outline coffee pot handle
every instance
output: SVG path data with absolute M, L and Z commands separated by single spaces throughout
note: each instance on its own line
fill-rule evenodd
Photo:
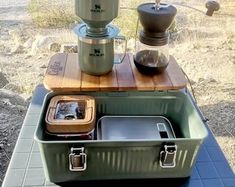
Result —
M 116 39 L 114 40 L 119 41 L 119 40 L 123 41 L 124 45 L 125 45 L 122 57 L 117 60 L 114 60 L 114 64 L 121 64 L 124 60 L 126 56 L 127 50 L 127 41 L 125 37 L 126 36 L 122 36 L 120 35 L 114 38 Z

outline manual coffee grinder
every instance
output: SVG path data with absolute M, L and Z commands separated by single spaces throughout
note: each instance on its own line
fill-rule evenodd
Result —
M 134 62 L 137 68 L 141 73 L 150 75 L 153 74 L 158 74 L 164 71 L 168 65 L 169 61 L 169 55 L 168 46 L 169 34 L 168 30 L 172 23 L 177 12 L 177 10 L 174 6 L 167 4 L 160 3 L 160 0 L 156 0 L 155 3 L 146 3 L 139 5 L 137 9 L 139 17 L 140 22 L 143 27 L 139 34 L 138 41 L 136 41 L 136 51 L 134 57 Z M 138 31 L 138 25 L 137 28 Z
M 75 28 L 75 32 L 78 36 L 79 56 L 79 62 L 81 71 L 91 75 L 102 75 L 112 71 L 113 65 L 115 63 L 120 63 L 124 60 L 125 54 L 122 58 L 115 61 L 114 58 L 114 46 L 116 39 L 121 40 L 126 42 L 125 37 L 119 36 L 118 35 L 120 31 L 118 27 L 110 24 L 111 21 L 118 16 L 119 4 L 119 0 L 75 0 L 75 9 L 76 15 L 80 17 L 84 23 L 80 24 Z

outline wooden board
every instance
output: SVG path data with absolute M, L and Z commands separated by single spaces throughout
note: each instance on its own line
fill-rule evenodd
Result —
M 118 84 L 118 88 L 120 91 L 131 90 L 136 90 L 136 85 L 135 80 L 131 67 L 129 58 L 129 54 L 128 56 L 127 54 L 122 64 L 116 64 L 115 66 L 117 77 Z
M 161 74 L 153 76 L 149 76 L 141 74 L 136 68 L 133 61 L 133 54 L 127 54 L 122 64 L 114 64 L 113 71 L 108 74 L 100 76 L 94 76 L 88 75 L 84 73 L 80 70 L 78 59 L 78 54 L 71 53 L 67 54 L 60 53 L 53 56 L 50 61 L 44 80 L 44 85 L 48 90 L 59 91 L 117 91 L 140 90 L 146 91 L 163 90 L 178 90 L 187 87 L 187 81 L 181 69 L 173 57 L 170 58 L 170 62 L 166 70 Z

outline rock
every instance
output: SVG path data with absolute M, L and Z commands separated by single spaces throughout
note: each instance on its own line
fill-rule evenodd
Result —
M 21 96 L 19 97 L 21 97 L 28 103 L 31 101 L 32 97 L 32 95 L 31 94 L 23 93 L 19 95 Z
M 33 38 L 29 38 L 23 45 L 23 47 L 25 47 L 27 49 L 31 49 L 33 44 L 33 40 L 34 42 Z
M 217 83 L 217 80 L 213 78 L 210 78 L 206 80 L 210 83 Z
M 5 35 L 2 35 L 0 38 L 3 42 L 4 41 L 9 40 L 9 36 Z
M 24 53 L 24 47 L 22 45 L 18 44 L 16 46 L 12 48 L 10 53 L 13 54 L 19 54 Z
M 202 48 L 199 50 L 203 53 L 206 53 L 210 50 L 207 48 Z
M 213 77 L 209 77 L 205 76 L 205 78 L 200 78 L 198 79 L 198 83 L 217 83 L 217 79 L 216 81 Z
M 8 90 L 7 90 L 3 88 L 4 89 L 0 89 L 0 100 L 7 99 L 8 99 L 11 104 L 13 105 L 17 105 L 26 106 L 26 103 L 24 99 L 16 93 L 12 91 Z
M 18 28 L 14 30 L 10 30 L 9 33 L 9 34 L 16 44 L 17 43 L 21 44 L 25 43 L 26 40 L 27 42 L 28 36 L 26 36 L 25 31 L 22 29 Z
M 47 66 L 46 65 L 42 65 L 42 66 L 39 67 L 43 69 L 47 68 Z
M 4 98 L 0 101 L 2 102 L 4 106 L 11 106 L 12 105 L 9 99 L 5 98 Z
M 35 40 L 32 45 L 31 54 L 34 54 L 34 56 L 37 52 L 45 50 L 48 50 L 49 43 L 50 44 L 54 42 L 55 39 L 56 41 L 56 37 L 50 36 L 37 35 Z
M 44 77 L 45 76 L 44 73 L 40 73 L 39 76 L 40 77 Z
M 50 43 L 48 47 L 50 51 L 55 52 L 59 52 L 61 48 L 61 44 L 55 42 L 51 42 L 53 43 Z
M 1 54 L 3 52 L 5 52 L 5 48 L 4 44 L 0 44 L 0 50 Z
M 12 40 L 13 38 L 13 40 L 18 42 L 19 37 L 16 31 L 17 30 L 11 30 L 8 32 L 11 38 Z
M 0 88 L 2 88 L 9 83 L 4 74 L 0 71 Z
M 130 39 L 127 43 L 127 51 L 134 51 L 135 47 L 135 39 L 131 38 L 133 39 Z
M 27 57 L 26 55 L 24 59 L 28 59 L 32 57 L 32 55 L 28 54 Z
M 190 78 L 190 83 L 193 85 L 197 84 L 196 83 L 196 81 L 195 81 L 191 79 Z
M 206 74 L 204 78 L 207 83 L 217 83 L 217 79 L 216 81 L 211 74 Z
M 21 114 L 26 110 L 27 110 L 27 107 L 26 106 L 16 105 L 15 106 L 15 107 L 18 113 Z M 26 98 L 24 98 L 25 100 L 26 102 Z M 21 96 L 21 95 L 20 94 L 20 96 Z
M 22 89 L 21 88 L 21 87 L 16 85 L 12 83 L 9 83 L 3 87 L 4 89 L 15 92 L 20 93 Z
M 199 78 L 198 81 L 198 83 L 201 83 L 205 81 L 205 79 L 203 78 Z
M 78 53 L 78 48 L 77 44 L 63 44 L 62 43 L 60 52 L 65 53 Z

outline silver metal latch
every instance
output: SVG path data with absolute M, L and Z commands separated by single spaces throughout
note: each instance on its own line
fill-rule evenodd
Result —
M 171 144 L 173 145 L 164 145 L 164 151 L 163 149 L 160 153 L 160 166 L 163 168 L 174 168 L 176 165 L 176 160 L 175 162 L 176 158 L 177 150 L 177 145 Z
M 85 171 L 87 167 L 87 156 L 84 151 L 84 148 L 71 148 L 71 152 L 69 156 L 69 167 L 70 171 Z

